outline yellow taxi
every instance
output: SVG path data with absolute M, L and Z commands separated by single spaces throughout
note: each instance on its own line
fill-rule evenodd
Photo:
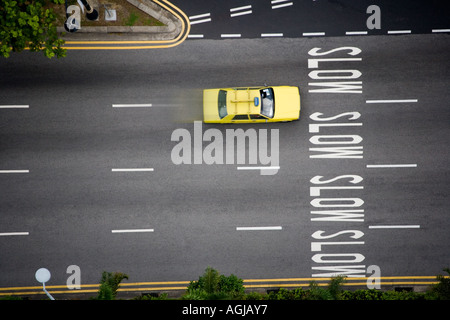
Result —
M 300 115 L 300 92 L 297 86 L 265 86 L 261 87 L 243 87 L 216 89 L 207 89 L 203 90 L 203 121 L 206 123 L 255 123 L 278 122 L 284 122 L 298 120 Z

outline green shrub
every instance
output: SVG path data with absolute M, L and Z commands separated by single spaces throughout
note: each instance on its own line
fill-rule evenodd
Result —
M 435 278 L 440 282 L 438 283 L 433 285 L 427 293 L 426 296 L 427 299 L 438 300 L 450 300 L 450 278 L 440 275 L 439 275 Z M 450 268 L 444 268 L 443 271 L 446 271 L 450 276 Z
M 101 278 L 100 285 L 97 298 L 99 300 L 114 300 L 116 296 L 118 287 L 123 279 L 128 279 L 128 275 L 118 272 L 113 273 L 104 271 Z
M 382 298 L 382 292 L 378 290 L 374 289 L 359 289 L 361 290 L 349 291 L 343 291 L 341 294 L 341 299 L 344 300 L 381 300 Z
M 276 291 L 271 291 L 268 295 L 268 299 L 271 300 L 306 300 L 307 296 L 307 292 L 301 288 L 297 288 L 292 290 L 284 289 L 286 288 L 282 288 Z
M 194 300 L 201 299 L 215 300 L 226 299 L 234 299 L 243 298 L 244 292 L 243 280 L 232 274 L 229 276 L 220 275 L 218 271 L 210 267 L 207 267 L 203 275 L 199 277 L 198 281 L 191 281 L 183 298 L 184 299 L 190 299 Z

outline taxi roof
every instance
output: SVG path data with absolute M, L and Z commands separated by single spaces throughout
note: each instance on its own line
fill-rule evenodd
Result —
M 228 114 L 260 114 L 261 108 L 260 94 L 259 90 L 263 88 L 248 88 L 235 88 L 227 89 L 228 92 L 227 97 L 227 106 Z M 254 99 L 257 98 L 257 100 Z

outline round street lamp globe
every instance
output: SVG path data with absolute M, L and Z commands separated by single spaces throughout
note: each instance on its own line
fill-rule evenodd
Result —
M 48 282 L 51 276 L 50 272 L 48 269 L 44 268 L 41 268 L 37 270 L 35 274 L 35 277 L 37 281 L 43 283 Z

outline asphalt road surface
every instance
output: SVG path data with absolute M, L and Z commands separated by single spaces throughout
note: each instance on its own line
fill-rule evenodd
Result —
M 69 265 L 80 266 L 82 283 L 98 283 L 102 270 L 128 273 L 132 282 L 194 280 L 210 265 L 224 274 L 234 273 L 243 279 L 313 277 L 344 267 L 360 276 L 369 274 L 368 266 L 378 266 L 383 276 L 434 276 L 449 266 L 449 135 L 449 36 L 445 34 L 323 38 L 220 40 L 188 40 L 175 48 L 160 50 L 94 51 L 69 51 L 66 59 L 49 60 L 38 54 L 24 52 L 0 61 L 0 213 L 0 287 L 37 285 L 33 273 L 43 266 L 52 271 L 51 284 L 65 284 L 68 277 L 66 270 Z M 261 138 L 263 128 L 279 134 L 279 172 L 273 175 L 262 175 L 260 170 L 239 170 L 250 164 L 173 164 L 171 153 L 178 142 L 170 139 L 176 129 L 187 129 L 195 141 L 193 121 L 201 117 L 201 89 L 206 88 L 265 84 L 301 86 L 302 108 L 300 121 L 266 125 L 203 125 L 201 133 L 214 127 L 226 137 L 226 129 L 255 129 Z
M 173 0 L 172 2 L 188 15 L 191 25 L 190 38 L 214 39 L 227 38 L 254 38 L 280 36 L 286 37 L 321 36 L 342 36 L 359 34 L 374 35 L 382 35 L 394 33 L 413 33 L 411 34 L 441 32 L 448 29 L 449 4 L 444 1 L 433 1 L 413 0 L 409 1 L 369 0 L 310 0 L 306 1 L 290 0 L 261 0 L 255 1 L 243 0 L 221 1 L 199 0 Z M 376 11 L 378 25 L 374 26 L 373 20 Z

